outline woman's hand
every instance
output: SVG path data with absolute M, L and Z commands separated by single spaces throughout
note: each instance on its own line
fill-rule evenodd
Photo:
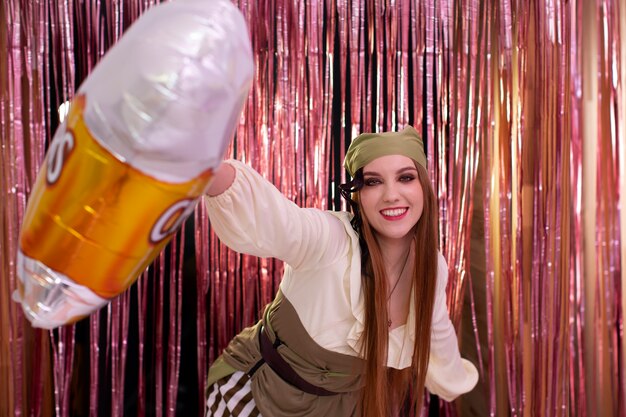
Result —
M 234 180 L 235 176 L 235 170 L 232 165 L 224 161 L 217 169 L 211 182 L 207 192 L 208 196 L 216 196 L 222 193 L 228 189 L 232 184 Z

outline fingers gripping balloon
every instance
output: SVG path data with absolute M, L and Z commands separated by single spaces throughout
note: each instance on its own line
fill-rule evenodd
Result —
M 15 296 L 34 327 L 52 328 L 71 322 L 91 313 L 128 288 L 163 248 L 184 220 L 192 211 L 211 180 L 213 170 L 219 166 L 247 96 L 253 73 L 252 55 L 246 25 L 240 13 L 229 0 L 176 0 L 154 7 L 139 18 L 103 59 L 80 87 L 67 118 L 55 134 L 29 200 L 21 231 L 17 267 L 19 283 Z

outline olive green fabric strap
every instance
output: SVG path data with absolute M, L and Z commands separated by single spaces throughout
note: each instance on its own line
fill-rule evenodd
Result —
M 224 360 L 222 356 L 219 356 L 210 367 L 209 371 L 206 385 L 207 389 L 213 385 L 217 381 L 236 372 L 237 370 L 226 362 Z

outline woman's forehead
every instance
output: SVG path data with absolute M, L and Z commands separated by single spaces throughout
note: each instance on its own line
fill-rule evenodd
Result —
M 364 166 L 363 170 L 364 174 L 371 172 L 381 173 L 384 172 L 395 172 L 397 171 L 411 168 L 416 169 L 415 161 L 404 155 L 395 154 L 393 155 L 387 155 L 376 158 Z

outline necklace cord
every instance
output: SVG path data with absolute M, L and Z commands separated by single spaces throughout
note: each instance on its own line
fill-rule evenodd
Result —
M 409 247 L 403 266 L 399 275 L 393 287 L 388 296 L 387 302 L 388 301 L 389 301 L 400 281 L 404 271 L 408 262 L 408 260 L 411 250 L 411 248 Z

